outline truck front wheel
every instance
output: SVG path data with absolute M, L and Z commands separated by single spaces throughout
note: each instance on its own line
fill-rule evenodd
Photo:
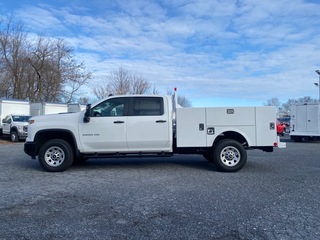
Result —
M 10 137 L 12 142 L 18 142 L 19 141 L 19 137 L 17 132 L 14 130 L 10 132 Z
M 214 147 L 213 158 L 213 160 L 216 165 L 219 169 L 220 170 L 226 172 L 235 172 L 239 170 L 245 165 L 247 158 L 247 154 L 245 148 L 237 141 L 230 139 L 226 139 L 221 141 Z
M 69 143 L 63 140 L 59 139 L 55 139 L 51 140 L 47 141 L 49 142 L 44 143 L 39 152 L 39 160 L 40 164 L 44 170 L 51 172 L 60 172 L 65 170 L 72 165 L 73 161 L 73 152 L 71 147 Z

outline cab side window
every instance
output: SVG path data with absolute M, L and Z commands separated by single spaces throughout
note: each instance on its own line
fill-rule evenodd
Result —
M 5 120 L 4 118 L 2 122 L 4 123 L 11 124 L 12 123 L 11 116 L 9 115 L 7 116 L 6 116 Z
M 135 116 L 155 116 L 162 115 L 164 114 L 163 103 L 163 98 L 159 97 L 136 97 L 138 98 L 133 98 L 133 104 L 132 115 Z
M 113 98 L 107 100 L 92 108 L 91 116 L 94 117 L 104 117 L 121 116 L 125 116 L 125 108 L 126 98 Z

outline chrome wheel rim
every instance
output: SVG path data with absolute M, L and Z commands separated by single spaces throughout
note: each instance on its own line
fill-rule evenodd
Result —
M 226 166 L 231 167 L 235 166 L 239 163 L 241 159 L 241 155 L 238 149 L 232 146 L 228 146 L 224 148 L 223 148 L 220 154 L 220 158 L 222 163 Z
M 49 166 L 54 167 L 60 166 L 64 161 L 65 159 L 65 154 L 63 150 L 59 147 L 55 146 L 50 148 L 45 152 L 44 159 L 45 161 Z
M 16 136 L 13 132 L 11 135 L 11 141 L 14 142 L 16 141 Z

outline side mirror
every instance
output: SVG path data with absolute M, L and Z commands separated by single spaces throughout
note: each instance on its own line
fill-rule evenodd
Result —
M 91 104 L 87 104 L 86 109 L 83 120 L 84 123 L 86 123 L 90 122 L 91 108 Z

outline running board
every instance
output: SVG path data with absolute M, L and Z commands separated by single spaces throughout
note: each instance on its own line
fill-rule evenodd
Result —
M 89 158 L 124 158 L 141 157 L 139 158 L 146 157 L 169 157 L 173 156 L 173 153 L 165 152 L 147 152 L 129 153 L 121 153 L 117 152 L 115 153 L 96 153 L 84 154 L 80 154 L 84 157 Z

